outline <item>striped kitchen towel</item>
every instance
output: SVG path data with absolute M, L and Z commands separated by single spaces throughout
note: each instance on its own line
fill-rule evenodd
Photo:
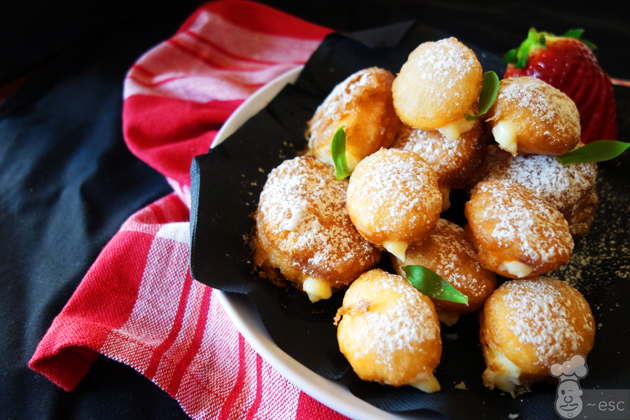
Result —
M 190 242 L 189 231 L 190 184 L 189 170 L 192 157 L 207 152 L 220 126 L 248 96 L 273 78 L 305 62 L 329 30 L 303 21 L 260 4 L 238 0 L 224 0 L 204 4 L 186 21 L 175 35 L 140 57 L 130 70 L 124 82 L 123 131 L 129 149 L 138 157 L 162 173 L 176 192 L 133 214 L 103 250 L 69 301 L 41 341 L 29 365 L 65 390 L 72 391 L 86 374 L 95 358 L 101 354 L 131 366 L 173 396 L 193 419 L 339 419 L 346 418 L 315 401 L 281 376 L 254 351 L 232 324 L 211 288 L 191 279 L 189 267 Z

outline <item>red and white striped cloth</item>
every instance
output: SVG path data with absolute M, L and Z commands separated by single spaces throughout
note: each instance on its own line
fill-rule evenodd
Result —
M 189 268 L 189 223 L 190 189 L 189 167 L 193 157 L 208 150 L 220 126 L 243 100 L 268 81 L 296 66 L 304 63 L 329 31 L 259 4 L 237 0 L 225 0 L 204 4 L 186 21 L 177 34 L 141 57 L 128 73 L 124 87 L 123 128 L 126 141 L 132 152 L 166 176 L 175 192 L 131 216 L 102 252 L 40 343 L 29 365 L 69 392 L 78 385 L 99 353 L 133 367 L 178 400 L 184 410 L 194 419 L 341 419 L 346 418 L 314 400 L 283 378 L 254 351 L 232 324 L 210 288 L 191 279 Z

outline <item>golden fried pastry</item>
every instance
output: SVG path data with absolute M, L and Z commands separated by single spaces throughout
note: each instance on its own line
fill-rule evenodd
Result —
M 481 180 L 494 180 L 507 179 L 517 182 L 524 187 L 534 191 L 537 195 L 556 207 L 563 215 L 567 221 L 572 235 L 579 236 L 586 234 L 590 230 L 598 202 L 595 184 L 597 176 L 597 163 L 579 163 L 562 166 L 555 156 L 537 155 L 518 155 L 514 157 L 510 154 L 502 150 L 496 145 L 489 145 L 484 164 L 484 173 Z
M 455 139 L 462 133 L 472 128 L 475 123 L 466 120 L 463 115 L 470 113 L 477 101 L 482 88 L 483 75 L 482 68 L 473 51 L 453 37 L 435 42 L 426 42 L 417 47 L 409 56 L 393 84 L 392 90 L 395 110 L 401 121 L 414 128 L 440 130 L 448 139 Z
M 595 331 L 594 319 L 589 305 L 580 292 L 573 288 L 565 282 L 544 277 L 535 277 L 523 280 L 508 281 L 496 290 L 486 301 L 483 310 L 479 313 L 480 325 L 480 339 L 487 368 L 483 374 L 484 385 L 491 389 L 496 387 L 514 396 L 528 391 L 531 384 L 538 381 L 551 381 L 550 368 L 552 364 L 562 362 L 577 353 L 586 356 L 593 347 Z
M 450 326 L 457 322 L 459 315 L 473 312 L 480 308 L 496 287 L 496 274 L 482 267 L 479 262 L 472 244 L 466 235 L 465 230 L 451 222 L 440 219 L 436 227 L 418 244 L 410 246 L 407 250 L 405 264 L 392 255 L 392 264 L 396 272 L 402 276 L 406 276 L 401 266 L 412 265 L 419 265 L 429 268 L 448 282 L 461 293 L 468 297 L 468 306 L 462 303 L 433 299 L 440 321 Z
M 518 77 L 505 79 L 500 81 L 499 93 L 495 102 L 486 115 L 486 121 L 493 134 L 496 141 L 503 149 L 513 154 L 520 153 L 551 155 L 561 155 L 574 149 L 580 139 L 580 119 L 576 105 L 566 94 L 539 79 L 530 77 Z
M 376 269 L 365 273 L 352 283 L 344 297 L 343 307 L 339 309 L 338 316 L 343 316 L 339 323 L 337 336 L 340 350 L 348 360 L 356 374 L 363 380 L 372 381 L 395 386 L 410 385 L 429 393 L 440 391 L 440 386 L 433 372 L 439 363 L 442 350 L 439 321 L 433 304 L 430 299 L 418 291 L 405 278 Z
M 417 154 L 406 150 L 382 149 L 359 162 L 350 180 L 347 199 L 347 211 L 352 221 L 361 235 L 372 243 L 389 251 L 404 262 L 407 245 L 419 242 L 437 224 L 442 206 L 442 196 L 438 188 L 437 178 L 432 168 Z
M 508 180 L 488 181 L 477 184 L 469 201 L 465 207 L 465 215 L 468 221 L 466 230 L 476 250 L 480 263 L 486 268 L 500 275 L 510 278 L 522 278 L 542 274 L 553 270 L 568 262 L 571 257 L 574 243 L 567 222 L 559 211 L 553 206 L 516 182 Z
M 438 131 L 414 129 L 405 124 L 401 125 L 392 148 L 412 151 L 420 155 L 435 171 L 438 179 L 438 185 L 443 197 L 443 211 L 447 210 L 450 206 L 449 198 L 451 189 L 464 188 L 469 177 L 481 162 L 485 153 L 486 141 L 483 135 L 483 127 L 481 121 L 477 121 L 470 130 L 463 133 L 456 140 L 449 140 Z
M 374 267 L 379 261 L 381 252 L 361 237 L 352 224 L 346 210 L 346 197 L 347 181 L 336 181 L 334 174 L 334 168 L 311 157 L 298 157 L 284 162 L 270 173 L 261 194 L 256 217 L 256 240 L 255 263 L 276 283 L 281 282 L 283 278 L 295 284 L 298 289 L 305 291 L 313 302 L 330 297 L 333 290 L 344 288 L 362 273 Z
M 359 161 L 383 147 L 389 147 L 394 140 L 400 122 L 393 108 L 391 89 L 394 77 L 389 71 L 374 67 L 354 73 L 336 87 L 317 109 L 313 117 L 308 123 L 309 129 L 307 133 L 310 151 L 318 160 L 334 165 L 331 154 L 331 144 L 334 134 L 340 127 L 345 126 L 346 140 L 346 158 L 349 170 L 353 171 Z

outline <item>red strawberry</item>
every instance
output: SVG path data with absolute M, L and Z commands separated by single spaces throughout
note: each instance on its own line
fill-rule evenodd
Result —
M 528 37 L 517 50 L 511 50 L 502 58 L 508 65 L 504 78 L 510 77 L 529 76 L 538 78 L 562 91 L 574 101 L 579 111 L 581 127 L 581 142 L 588 143 L 597 140 L 617 140 L 616 110 L 611 80 L 607 74 L 601 69 L 591 49 L 596 47 L 589 42 L 580 39 L 583 30 L 570 30 L 561 38 L 549 33 L 538 32 L 533 27 L 529 32 Z

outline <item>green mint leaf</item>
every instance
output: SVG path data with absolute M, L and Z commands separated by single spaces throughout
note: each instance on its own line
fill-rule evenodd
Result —
M 572 38 L 579 40 L 584 31 L 585 30 L 579 29 L 570 29 L 572 30 L 569 30 L 562 36 Z
M 341 126 L 334 135 L 331 144 L 331 153 L 335 168 L 335 175 L 337 180 L 342 180 L 351 175 L 347 165 L 346 154 L 346 136 L 344 130 L 345 126 Z
M 468 298 L 457 290 L 445 280 L 427 267 L 416 265 L 411 265 L 402 267 L 406 277 L 411 284 L 422 293 L 433 299 L 449 301 L 466 304 L 468 307 Z
M 617 157 L 630 147 L 630 143 L 626 143 L 617 141 L 604 140 L 600 140 L 588 144 L 580 148 L 557 157 L 558 160 L 564 167 L 574 163 L 589 162 L 603 162 Z
M 515 64 L 517 61 L 517 49 L 513 49 L 506 52 L 503 56 L 503 62 L 507 64 Z
M 489 71 L 484 74 L 482 85 L 482 88 L 479 99 L 479 113 L 476 115 L 472 115 L 466 114 L 465 117 L 468 121 L 474 121 L 487 112 L 496 100 L 499 89 L 499 79 L 495 72 Z

